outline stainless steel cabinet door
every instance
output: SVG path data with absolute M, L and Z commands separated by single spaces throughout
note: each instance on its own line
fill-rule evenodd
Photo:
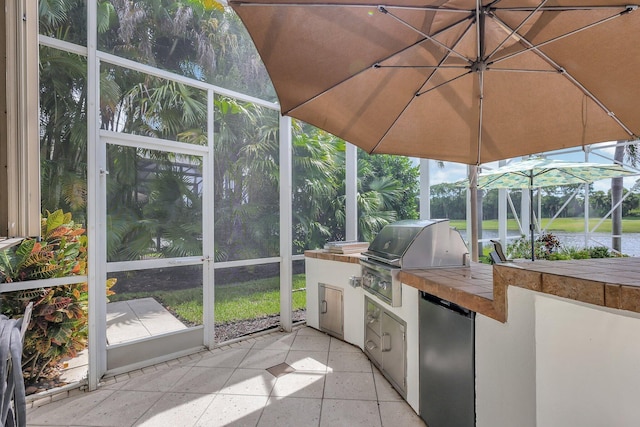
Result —
M 364 348 L 365 352 L 373 359 L 374 363 L 380 367 L 382 366 L 382 354 L 380 344 L 380 324 L 381 324 L 380 320 L 382 311 L 380 307 L 372 302 L 368 297 L 365 297 L 365 309 L 366 313 L 365 322 L 365 339 Z
M 319 325 L 322 330 L 337 337 L 342 338 L 343 336 L 343 290 L 323 284 L 318 284 L 319 294 Z
M 381 342 L 382 360 L 383 369 L 389 377 L 402 391 L 406 391 L 406 324 L 391 316 L 388 312 L 384 311 L 381 317 Z

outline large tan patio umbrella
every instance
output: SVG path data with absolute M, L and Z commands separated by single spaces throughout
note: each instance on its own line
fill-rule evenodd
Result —
M 384 5 L 358 0 L 232 0 L 228 1 L 245 24 L 272 79 L 284 115 L 293 116 L 351 142 L 370 153 L 388 153 L 474 164 L 596 142 L 631 139 L 640 133 L 640 13 L 635 5 L 609 0 L 507 0 L 499 1 L 451 0 L 394 0 Z
M 228 0 L 248 30 L 269 73 L 279 99 L 282 114 L 298 118 L 353 143 L 369 153 L 388 153 L 480 165 L 485 162 L 605 141 L 635 139 L 640 132 L 640 16 L 637 5 L 608 0 L 393 0 L 385 4 L 354 0 Z

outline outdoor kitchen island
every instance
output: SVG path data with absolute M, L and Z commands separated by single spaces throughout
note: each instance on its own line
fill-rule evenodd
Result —
M 475 312 L 475 351 L 476 425 L 481 427 L 520 426 L 636 426 L 640 415 L 640 408 L 637 404 L 637 388 L 640 383 L 640 258 L 611 258 L 590 260 L 517 262 L 492 266 L 472 263 L 470 267 L 440 268 L 400 272 L 398 277 L 402 283 L 403 307 L 387 307 L 406 322 L 407 374 L 406 400 L 418 413 L 418 290 L 438 296 Z M 361 288 L 354 288 L 349 283 L 350 276 L 359 274 L 359 255 L 339 255 L 318 251 L 307 251 L 307 324 L 319 329 L 317 287 L 320 282 L 343 289 L 344 340 L 364 349 L 364 296 L 371 297 Z

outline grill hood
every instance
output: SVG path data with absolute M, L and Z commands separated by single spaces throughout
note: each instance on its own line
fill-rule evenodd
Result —
M 404 269 L 422 269 L 440 267 L 469 266 L 469 251 L 459 232 L 451 227 L 448 219 L 429 219 L 427 220 L 402 220 L 385 226 L 377 235 L 366 252 L 361 253 L 367 258 L 387 265 Z

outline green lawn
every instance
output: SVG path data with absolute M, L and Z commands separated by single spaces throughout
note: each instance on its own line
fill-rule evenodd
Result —
M 548 230 L 551 231 L 575 232 L 579 233 L 584 231 L 584 218 L 579 217 L 577 218 L 558 218 L 554 220 Z M 631 217 L 627 218 L 623 218 L 623 231 L 636 233 L 640 231 L 640 217 Z M 483 229 L 490 230 L 498 230 L 498 220 L 485 220 L 483 223 Z M 596 231 L 601 232 L 611 232 L 611 219 L 606 219 L 598 228 Z M 452 220 L 450 224 L 460 230 L 466 230 L 466 221 L 462 220 Z M 507 225 L 509 230 L 518 230 L 516 220 L 509 219 Z M 589 218 L 590 229 L 596 225 L 600 220 L 600 218 Z M 542 226 L 545 227 L 549 222 L 550 218 L 542 218 Z
M 215 286 L 215 323 L 223 323 L 272 315 L 280 313 L 280 302 L 279 277 Z M 190 288 L 182 290 L 117 294 L 109 297 L 110 301 L 128 300 L 147 297 L 153 297 L 183 320 L 192 324 L 202 324 L 202 288 Z M 306 290 L 293 292 L 292 298 L 294 311 L 306 307 Z M 293 275 L 293 290 L 305 288 L 306 283 L 304 274 Z

